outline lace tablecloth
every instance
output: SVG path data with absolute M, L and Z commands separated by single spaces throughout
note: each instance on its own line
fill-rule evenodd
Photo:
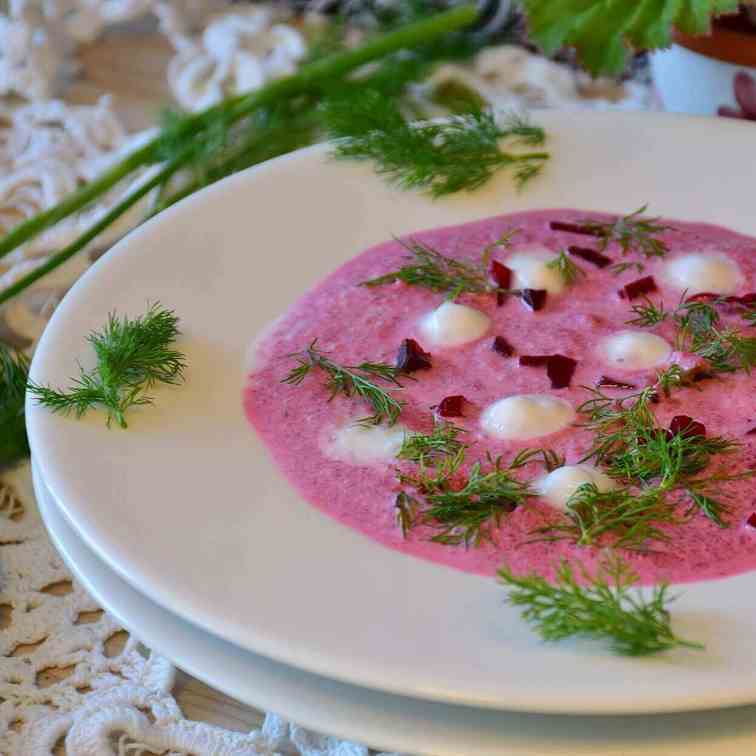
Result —
M 49 206 L 149 134 L 145 129 L 171 93 L 186 109 L 202 108 L 230 91 L 253 87 L 296 66 L 305 49 L 301 33 L 264 9 L 229 8 L 225 3 L 193 0 L 176 3 L 146 0 L 53 1 L 17 0 L 9 17 L 0 17 L 0 95 L 23 95 L 33 100 L 22 105 L 0 102 L 0 230 Z M 0 477 L 0 754 L 31 756 L 66 753 L 75 756 L 181 754 L 367 756 L 368 748 L 319 735 L 237 703 L 176 672 L 167 659 L 152 653 L 129 635 L 77 585 L 52 547 L 36 509 L 27 465 Z M 445 66 L 435 77 L 463 77 L 499 106 L 647 107 L 648 87 L 634 81 L 621 88 L 609 82 L 590 82 L 572 70 L 509 46 L 487 50 L 471 67 Z M 0 338 L 29 350 L 66 289 L 98 254 L 140 218 L 145 208 L 137 208 L 96 245 L 0 311 Z M 0 289 L 4 288 L 72 239 L 119 198 L 116 192 L 80 217 L 62 224 L 0 261 Z M 140 19 L 136 25 L 115 27 L 96 43 L 105 28 L 126 19 Z

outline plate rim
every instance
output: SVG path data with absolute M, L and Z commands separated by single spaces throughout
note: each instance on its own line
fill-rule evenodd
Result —
M 335 670 L 329 669 L 330 660 L 307 658 L 283 652 L 280 646 L 261 644 L 262 648 L 254 650 L 279 661 L 347 682 L 389 691 L 401 695 L 413 695 L 428 699 L 526 711 L 577 713 L 618 713 L 650 711 L 673 711 L 735 705 L 756 700 L 756 683 L 733 692 L 717 691 L 706 696 L 687 696 L 673 702 L 655 699 L 630 707 L 617 701 L 595 700 L 589 709 L 584 703 L 565 702 L 562 697 L 534 700 L 526 695 L 505 704 L 499 701 L 462 699 L 448 691 L 439 691 L 421 686 L 408 691 L 404 685 L 394 685 L 388 680 L 366 682 L 364 676 L 340 667 Z M 187 214 L 214 196 L 226 193 L 288 163 L 324 153 L 327 145 L 315 145 L 238 174 L 186 199 L 166 213 L 137 229 L 116 245 L 77 282 L 61 304 L 59 312 L 63 313 L 80 291 L 85 291 L 91 280 L 96 280 L 100 270 L 110 260 L 137 244 L 143 236 L 181 214 Z M 749 128 L 745 125 L 667 114 L 633 114 L 601 113 L 597 114 L 555 113 L 538 113 L 538 120 L 552 121 L 552 126 L 581 117 L 615 122 L 618 118 L 647 123 L 651 119 L 681 123 L 685 122 L 719 124 L 723 130 Z M 117 561 L 86 527 L 82 528 L 74 512 L 82 503 L 63 500 L 55 493 L 65 515 L 91 548 L 111 567 L 140 591 L 141 587 L 132 572 Z M 37 438 L 37 432 L 45 423 L 42 412 L 27 398 L 27 417 L 32 450 L 46 479 L 51 470 L 45 465 L 44 442 Z M 248 640 L 223 631 L 187 614 L 166 599 L 165 593 L 156 595 L 145 591 L 148 596 L 186 619 L 234 643 L 247 647 Z M 54 329 L 48 329 L 43 336 L 32 366 L 32 374 L 36 375 L 36 367 L 47 346 L 47 339 Z M 53 474 L 51 478 L 56 486 L 60 484 L 60 477 Z M 56 313 L 53 320 L 63 316 Z

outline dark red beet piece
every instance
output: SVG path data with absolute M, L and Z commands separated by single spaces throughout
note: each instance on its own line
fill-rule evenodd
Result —
M 526 367 L 546 367 L 547 374 L 551 382 L 551 388 L 564 388 L 569 386 L 577 365 L 577 363 L 574 359 L 558 354 L 553 355 L 524 355 L 519 358 L 519 365 Z
M 396 368 L 405 373 L 411 373 L 420 370 L 429 369 L 432 367 L 431 354 L 424 351 L 420 345 L 416 340 L 407 338 L 403 340 L 398 352 L 396 360 Z
M 496 298 L 497 306 L 500 307 L 504 304 L 509 295 L 507 293 L 500 291 L 496 291 Z
M 634 389 L 637 387 L 633 384 L 628 383 L 606 376 L 601 376 L 595 385 L 598 387 L 604 387 L 628 389 Z
M 608 257 L 593 249 L 576 246 L 568 246 L 567 250 L 570 254 L 593 264 L 597 267 L 603 269 L 612 263 L 612 260 Z
M 653 276 L 647 276 L 627 284 L 620 292 L 620 296 L 631 300 L 657 290 L 657 287 Z
M 505 357 L 513 356 L 514 352 L 514 349 L 504 337 L 500 336 L 496 336 L 492 344 L 492 350 Z
M 557 231 L 563 231 L 583 235 L 600 237 L 604 235 L 600 230 L 592 228 L 588 226 L 567 222 L 557 221 L 550 222 L 550 229 Z
M 547 366 L 547 374 L 551 382 L 551 388 L 556 389 L 565 388 L 569 386 L 578 363 L 574 359 L 561 355 L 557 354 L 550 357 Z
M 747 431 L 746 435 L 756 435 L 756 427 L 755 427 L 748 431 Z
M 489 274 L 493 280 L 500 289 L 509 289 L 511 284 L 512 272 L 508 267 L 497 261 L 493 260 L 490 265 Z
M 669 429 L 672 434 L 690 438 L 696 436 L 706 437 L 706 429 L 703 424 L 686 415 L 679 415 L 672 418 Z
M 438 413 L 442 417 L 462 417 L 464 405 L 467 401 L 463 395 L 452 395 L 444 398 L 436 408 Z
M 703 302 L 712 301 L 720 298 L 720 295 L 708 292 L 700 292 L 685 299 L 685 303 L 696 302 Z
M 549 355 L 524 355 L 519 357 L 519 365 L 527 367 L 542 367 L 547 366 L 551 356 Z
M 529 289 L 527 288 L 522 290 L 520 295 L 522 300 L 531 310 L 536 311 L 541 310 L 545 304 L 547 296 L 547 291 L 538 289 Z
M 752 528 L 756 528 L 756 512 L 754 512 L 748 517 L 745 524 Z

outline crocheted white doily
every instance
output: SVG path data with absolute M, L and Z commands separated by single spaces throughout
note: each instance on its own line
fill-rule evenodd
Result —
M 138 756 L 142 754 L 249 756 L 255 754 L 295 756 L 368 756 L 366 747 L 315 734 L 268 714 L 261 729 L 244 735 L 202 723 L 185 720 L 171 693 L 175 671 L 167 660 L 146 650 L 95 604 L 69 574 L 49 540 L 33 501 L 28 465 L 6 474 L 0 485 L 0 548 L 3 583 L 0 601 L 0 753 L 10 756 L 49 756 L 58 745 L 70 756 Z

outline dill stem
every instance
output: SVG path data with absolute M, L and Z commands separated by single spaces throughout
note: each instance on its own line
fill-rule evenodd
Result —
M 321 81 L 341 76 L 367 63 L 402 49 L 413 47 L 473 24 L 478 16 L 476 4 L 465 4 L 408 25 L 369 40 L 356 49 L 344 51 L 303 66 L 293 75 L 278 79 L 253 92 L 233 97 L 185 120 L 172 134 L 173 138 L 188 136 L 200 130 L 220 112 L 228 109 L 230 122 L 235 122 L 260 106 L 310 91 Z M 17 225 L 0 242 L 0 259 L 53 225 L 85 207 L 139 168 L 158 161 L 164 135 L 159 135 L 96 178 L 74 192 L 56 205 Z M 0 303 L 25 288 L 17 286 L 31 277 L 27 276 L 1 294 Z M 42 266 L 35 271 L 40 273 L 32 281 L 49 271 Z M 100 232 L 108 225 L 97 224 Z
M 189 152 L 185 155 L 172 161 L 153 177 L 144 183 L 123 199 L 97 222 L 70 244 L 45 262 L 4 290 L 0 292 L 0 305 L 11 299 L 39 279 L 64 263 L 83 248 L 98 235 L 153 189 L 171 177 L 189 157 Z

